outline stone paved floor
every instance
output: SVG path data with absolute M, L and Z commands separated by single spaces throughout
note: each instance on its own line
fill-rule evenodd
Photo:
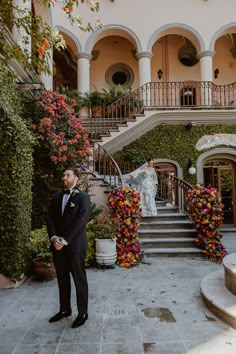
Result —
M 0 354 L 73 354 L 141 354 L 145 353 L 166 354 L 236 354 L 236 331 L 218 319 L 206 309 L 202 301 L 200 293 L 200 282 L 205 275 L 222 267 L 204 260 L 196 258 L 162 258 L 160 259 L 147 259 L 147 263 L 129 270 L 119 268 L 102 270 L 91 268 L 87 270 L 90 291 L 89 300 L 89 318 L 85 325 L 77 329 L 72 329 L 71 324 L 76 315 L 75 308 L 75 297 L 73 292 L 73 315 L 55 324 L 48 324 L 48 318 L 58 311 L 58 296 L 56 279 L 45 282 L 40 282 L 30 279 L 17 289 L 0 289 Z M 236 234 L 228 233 L 223 239 L 229 253 L 236 252 Z

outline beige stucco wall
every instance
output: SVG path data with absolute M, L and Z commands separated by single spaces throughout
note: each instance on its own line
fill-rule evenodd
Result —
M 100 52 L 98 59 L 90 62 L 90 90 L 106 88 L 105 73 L 108 68 L 115 63 L 122 63 L 130 66 L 134 74 L 134 81 L 131 89 L 139 88 L 139 65 L 138 60 L 134 58 L 131 51 L 142 52 L 149 52 L 153 54 L 151 61 L 151 81 L 158 81 L 157 74 L 158 70 L 162 68 L 163 74 L 162 81 L 172 81 L 201 80 L 199 63 L 192 67 L 187 67 L 180 63 L 177 56 L 179 48 L 183 45 L 184 36 L 193 42 L 199 54 L 203 51 L 215 51 L 213 58 L 213 72 L 217 67 L 219 71 L 219 78 L 212 80 L 217 84 L 226 84 L 236 81 L 236 60 L 231 53 L 231 49 L 236 46 L 236 38 L 226 34 L 236 33 L 236 2 L 231 0 L 149 0 L 99 0 L 100 8 L 98 13 L 90 11 L 87 6 L 79 5 L 79 9 L 73 12 L 82 17 L 85 24 L 88 22 L 95 23 L 98 18 L 103 24 L 102 29 L 94 32 L 83 32 L 77 27 L 72 26 L 59 6 L 52 6 L 50 10 L 46 10 L 35 3 L 36 12 L 41 14 L 53 28 L 58 28 L 65 37 L 66 41 L 76 57 L 77 52 L 85 52 L 90 54 L 94 49 Z M 118 44 L 114 45 L 115 40 Z
M 180 0 L 176 1 L 172 0 L 150 0 L 146 1 L 140 0 L 116 0 L 113 2 L 109 0 L 100 0 L 100 10 L 98 14 L 94 13 L 90 13 L 86 7 L 80 6 L 79 14 L 85 19 L 86 18 L 94 22 L 98 17 L 105 26 L 119 25 L 132 31 L 140 41 L 141 46 L 141 50 L 147 50 L 152 37 L 155 38 L 154 34 L 159 32 L 160 29 L 164 30 L 169 25 L 176 27 L 189 28 L 193 33 L 195 32 L 202 40 L 202 46 L 206 49 L 210 49 L 210 44 L 215 34 L 222 28 L 231 24 L 235 24 L 236 4 L 234 0 L 207 0 Z M 89 45 L 85 43 L 91 35 L 91 33 L 82 33 L 76 28 L 72 28 L 60 9 L 52 7 L 52 23 L 53 27 L 62 26 L 68 30 L 75 36 L 79 38 L 83 50 Z

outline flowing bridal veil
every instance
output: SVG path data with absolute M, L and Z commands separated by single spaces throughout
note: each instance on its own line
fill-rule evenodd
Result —
M 127 184 L 137 189 L 140 194 L 142 212 L 142 216 L 153 216 L 157 215 L 157 212 L 155 198 L 156 198 L 158 181 L 155 169 L 153 167 L 149 167 L 147 163 L 133 171 L 128 174 L 123 175 L 122 178 L 124 185 Z

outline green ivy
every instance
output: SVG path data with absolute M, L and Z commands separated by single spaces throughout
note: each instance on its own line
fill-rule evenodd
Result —
M 0 268 L 3 275 L 14 281 L 20 279 L 27 269 L 28 263 L 28 252 L 26 246 L 30 238 L 31 230 L 31 207 L 32 153 L 33 139 L 25 124 L 19 115 L 21 111 L 20 98 L 8 71 L 0 66 L 0 80 L 5 85 L 1 85 L 0 94 L 0 175 L 0 195 L 1 199 L 0 208 L 0 217 L 1 221 L 0 226 Z
M 198 151 L 195 147 L 198 140 L 204 135 L 208 135 L 220 133 L 236 134 L 236 125 L 209 125 L 193 126 L 191 129 L 187 129 L 185 125 L 178 125 L 161 125 L 148 132 L 138 139 L 126 146 L 120 151 L 116 152 L 113 157 L 117 160 L 122 160 L 134 163 L 144 163 L 148 158 L 159 159 L 170 159 L 176 161 L 183 169 L 183 179 L 192 184 L 196 182 L 196 175 L 191 177 L 188 173 L 188 161 L 190 158 L 195 166 L 197 158 L 206 150 Z

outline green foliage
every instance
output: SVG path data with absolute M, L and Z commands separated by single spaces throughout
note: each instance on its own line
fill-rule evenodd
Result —
M 95 265 L 95 234 L 94 230 L 93 221 L 103 212 L 102 208 L 98 207 L 97 206 L 95 203 L 92 203 L 91 208 L 90 214 L 89 221 L 86 227 L 87 238 L 88 242 L 88 249 L 86 253 L 86 260 L 85 262 L 87 267 L 94 265 Z
M 50 243 L 48 235 L 46 226 L 43 227 L 35 230 L 31 232 L 31 236 L 29 246 L 30 251 L 32 259 L 37 258 L 38 258 L 42 260 L 46 266 L 50 265 L 52 261 L 52 253 L 50 250 Z
M 89 267 L 95 265 L 95 236 L 93 231 L 91 228 L 91 224 L 87 224 L 87 232 L 86 230 L 88 245 L 88 249 L 86 253 L 86 257 L 85 262 L 86 267 Z
M 103 98 L 105 106 L 111 104 L 120 98 L 121 98 L 126 95 L 129 91 L 130 90 L 125 89 L 120 85 L 115 86 L 117 87 L 110 87 L 107 89 L 103 89 Z
M 118 233 L 118 226 L 104 213 L 101 214 L 95 218 L 93 220 L 90 225 L 91 230 L 94 232 L 95 238 L 100 239 L 113 239 L 117 237 Z
M 198 151 L 195 147 L 198 140 L 204 135 L 208 135 L 220 133 L 227 133 L 229 134 L 236 133 L 236 125 L 219 125 L 209 125 L 193 126 L 190 131 L 186 129 L 185 125 L 160 125 L 145 134 L 134 142 L 133 142 L 126 146 L 120 151 L 115 153 L 113 156 L 116 160 L 122 160 L 134 163 L 144 163 L 150 156 L 155 159 L 169 159 L 178 162 L 183 169 L 183 179 L 191 184 L 196 183 L 196 175 L 191 177 L 188 173 L 188 161 L 190 158 L 196 167 L 196 159 L 206 150 Z
M 21 5 L 17 6 L 13 0 L 1 0 L 0 13 L 0 49 L 1 59 L 6 64 L 13 59 L 15 59 L 22 64 L 24 68 L 36 70 L 39 73 L 43 72 L 50 73 L 50 67 L 49 63 L 50 53 L 50 48 L 63 49 L 66 47 L 65 40 L 58 30 L 52 29 L 50 25 L 46 23 L 42 17 L 37 15 L 36 11 L 31 11 L 31 7 L 27 8 L 26 1 L 23 1 Z M 59 7 L 73 26 L 77 26 L 81 31 L 90 31 L 101 28 L 101 24 L 99 20 L 93 25 L 89 22 L 84 24 L 81 16 L 74 15 L 73 11 L 73 7 L 84 5 L 89 7 L 92 12 L 98 12 L 99 8 L 99 3 L 97 2 L 81 0 L 71 0 L 64 2 L 48 0 L 39 0 L 38 6 L 46 7 L 43 11 L 45 14 L 48 10 L 47 9 L 54 5 L 59 5 Z M 20 32 L 23 34 L 21 39 L 24 46 L 23 50 L 17 43 L 13 44 L 6 40 L 8 33 L 6 26 L 11 30 L 13 26 Z M 28 45 L 32 42 L 32 46 Z
M 0 210 L 0 217 L 1 221 L 0 226 L 1 247 L 0 254 L 0 268 L 2 274 L 14 281 L 19 279 L 26 271 L 28 267 L 28 251 L 26 245 L 29 241 L 31 229 L 31 221 L 30 217 L 31 213 L 32 163 L 32 152 L 33 138 L 19 115 L 21 113 L 20 98 L 14 85 L 13 80 L 9 80 L 10 76 L 9 72 L 0 66 L 0 81 L 5 84 L 1 86 L 0 93 L 0 173 L 1 177 L 0 182 L 0 195 L 1 199 Z

